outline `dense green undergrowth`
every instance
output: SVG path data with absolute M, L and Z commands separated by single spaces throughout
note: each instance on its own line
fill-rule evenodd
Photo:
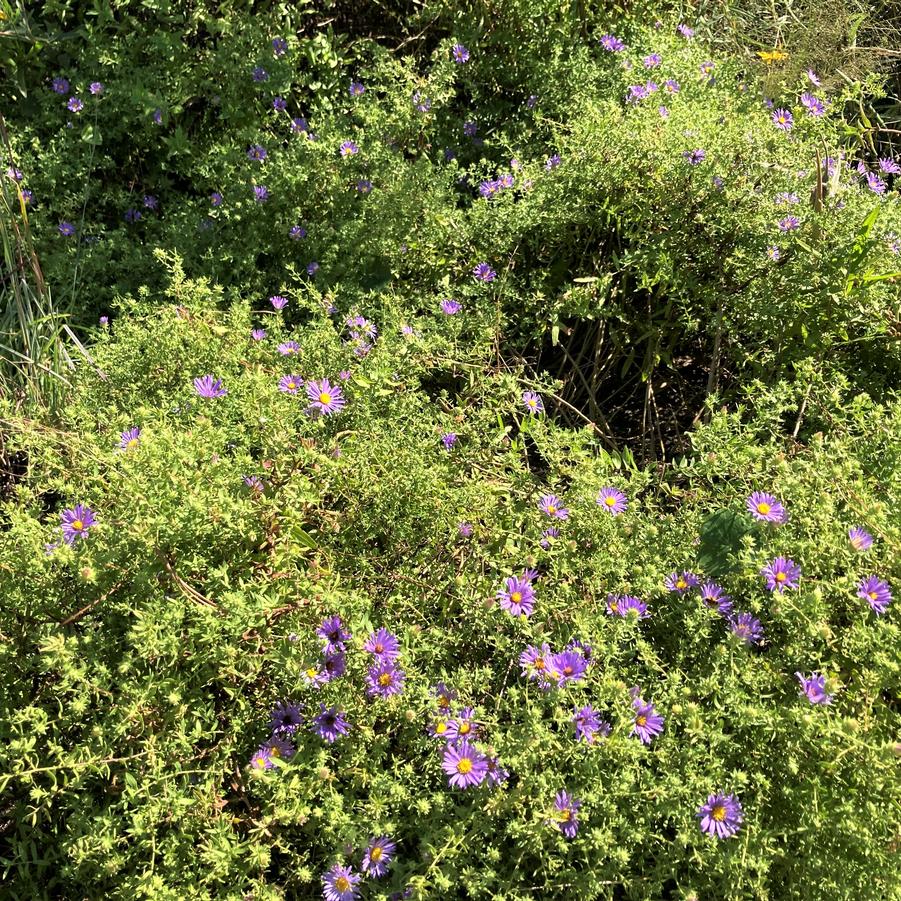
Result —
M 425 4 L 408 42 L 356 38 L 376 11 L 293 9 L 262 5 L 255 20 L 191 3 L 175 8 L 48 3 L 44 21 L 72 34 L 7 50 L 11 171 L 4 195 L 6 355 L 22 297 L 70 314 L 71 333 L 37 312 L 5 379 L 47 333 L 66 353 L 32 358 L 28 375 L 56 377 L 48 405 L 8 390 L 0 400 L 0 887 L 11 898 L 361 898 L 890 899 L 899 833 L 899 630 L 891 595 L 900 580 L 899 219 L 894 160 L 880 156 L 857 116 L 880 92 L 879 80 L 738 55 L 714 12 L 687 28 L 637 15 L 615 21 L 591 6 Z M 710 834 L 703 806 L 716 810 L 728 838 Z M 389 840 L 385 873 L 371 854 L 377 838 Z M 384 30 L 398 27 L 399 5 L 385 11 Z

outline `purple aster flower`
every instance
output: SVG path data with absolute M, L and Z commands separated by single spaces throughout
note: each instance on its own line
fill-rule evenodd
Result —
M 538 506 L 539 510 L 552 518 L 566 520 L 569 516 L 569 510 L 563 506 L 562 500 L 555 495 L 549 494 L 541 497 Z
M 291 132 L 297 134 L 307 134 L 309 130 L 307 119 L 301 117 L 291 119 Z
M 857 595 L 868 602 L 870 606 L 877 614 L 883 615 L 892 599 L 892 595 L 888 583 L 874 575 L 870 575 L 862 580 L 858 585 Z
M 23 174 L 21 170 L 17 167 L 11 166 L 6 171 L 7 177 L 17 183 L 21 182 L 23 178 Z
M 209 399 L 222 397 L 228 393 L 227 389 L 223 386 L 222 380 L 211 375 L 206 375 L 194 379 L 193 382 L 196 393 L 201 397 Z
M 218 207 L 222 205 L 223 201 L 223 195 L 219 192 L 215 191 L 210 194 L 210 202 L 212 207 Z
M 465 64 L 470 58 L 470 52 L 463 44 L 455 44 L 452 49 L 452 56 L 454 61 L 459 64 Z
M 262 66 L 255 66 L 252 71 L 252 78 L 255 83 L 261 83 L 265 82 L 270 78 L 268 73 Z
M 495 756 L 487 756 L 486 760 L 487 776 L 493 785 L 498 785 L 505 781 L 509 778 L 509 771 L 499 763 L 499 759 Z
M 154 110 L 152 116 L 153 122 L 158 125 L 161 125 L 163 120 L 162 108 L 158 108 Z
M 811 673 L 810 677 L 806 677 L 800 672 L 796 672 L 795 675 L 799 682 L 803 693 L 811 704 L 818 705 L 828 705 L 832 703 L 833 695 L 827 693 L 825 689 L 825 677 L 817 673 Z
M 279 354 L 287 356 L 296 353 L 300 352 L 300 345 L 295 341 L 282 342 L 276 347 Z
M 554 154 L 546 160 L 544 169 L 545 168 L 546 171 L 550 171 L 558 167 L 561 163 L 561 158 L 558 154 Z
M 818 87 L 821 86 L 821 82 L 817 75 L 815 74 L 813 70 L 809 69 L 805 71 L 807 77 L 813 85 Z
M 275 310 L 281 310 L 287 305 L 288 301 L 285 297 L 278 295 L 273 296 L 269 297 L 269 301 Z
M 270 712 L 270 726 L 272 734 L 281 736 L 292 735 L 299 729 L 302 723 L 301 707 L 292 701 L 279 701 Z
M 251 336 L 253 340 L 258 341 L 264 340 L 267 335 L 267 331 L 264 329 L 253 329 L 251 332 Z
M 345 407 L 346 403 L 342 390 L 338 385 L 331 385 L 328 379 L 324 379 L 318 382 L 312 379 L 306 383 L 306 393 L 313 409 L 324 415 L 331 415 L 339 412 Z
M 265 148 L 257 144 L 255 144 L 250 146 L 247 152 L 248 159 L 261 162 L 267 158 L 268 154 Z
M 350 140 L 342 142 L 340 146 L 339 151 L 341 156 L 346 158 L 346 157 L 354 155 L 358 153 L 359 149 L 355 142 Z
M 824 116 L 825 110 L 825 106 L 823 102 L 814 95 L 808 92 L 803 92 L 800 98 L 801 105 L 806 109 L 809 115 L 816 117 Z
M 253 185 L 253 190 L 255 201 L 260 203 L 267 202 L 269 198 L 269 191 L 267 186 L 263 185 Z
M 875 172 L 867 172 L 866 177 L 868 188 L 874 193 L 880 195 L 884 194 L 887 189 L 887 186 L 884 180 Z
M 261 745 L 250 760 L 250 765 L 254 770 L 263 771 L 274 769 L 275 765 L 271 752 L 271 749 L 269 745 Z
M 138 427 L 134 427 L 121 433 L 119 445 L 120 449 L 125 450 L 130 450 L 137 446 L 140 442 L 141 429 Z
M 611 731 L 611 725 L 600 719 L 599 714 L 589 705 L 574 710 L 572 721 L 575 727 L 575 739 L 592 745 L 596 742 L 598 737 L 607 737 Z
M 260 493 L 264 491 L 265 486 L 261 478 L 255 475 L 248 475 L 243 477 L 243 483 L 255 493 Z
M 538 100 L 538 95 L 531 94 L 527 99 L 525 104 L 528 109 L 533 109 L 537 106 Z
M 74 224 L 64 221 L 59 224 L 58 228 L 59 234 L 65 237 L 69 237 L 74 235 L 76 230 Z
M 505 587 L 497 593 L 501 608 L 517 618 L 522 615 L 529 616 L 533 612 L 535 596 L 531 583 L 524 575 L 517 577 L 508 577 L 505 581 Z
M 776 127 L 787 132 L 791 130 L 793 126 L 793 116 L 791 112 L 784 108 L 777 108 L 772 112 L 771 120 Z
M 440 302 L 440 306 L 443 313 L 447 315 L 456 315 L 462 309 L 462 305 L 454 299 L 450 298 L 445 298 Z
M 72 547 L 78 539 L 86 539 L 89 530 L 96 524 L 96 519 L 92 510 L 84 504 L 78 504 L 73 508 L 64 510 L 61 514 L 61 524 L 64 542 Z
M 732 602 L 729 596 L 725 594 L 723 588 L 716 583 L 712 582 L 706 582 L 700 586 L 700 596 L 706 607 L 713 609 L 722 616 L 728 616 L 732 608 Z
M 629 595 L 608 595 L 607 604 L 608 613 L 625 618 L 631 615 L 635 618 L 640 619 L 646 619 L 650 617 L 646 604 L 637 597 Z
M 325 684 L 343 675 L 346 670 L 346 654 L 341 650 L 334 653 L 325 653 L 322 664 L 318 671 L 316 682 L 317 685 Z
M 372 182 L 367 179 L 359 179 L 354 186 L 357 192 L 364 195 L 368 195 L 372 190 Z
M 661 55 L 655 52 L 643 58 L 643 65 L 647 68 L 655 68 L 660 66 L 662 59 Z
M 276 58 L 286 55 L 288 48 L 288 43 L 283 37 L 277 37 L 272 40 L 271 45 Z
M 698 67 L 702 75 L 709 76 L 713 73 L 715 66 L 714 62 L 710 61 L 705 61 Z
M 324 652 L 328 654 L 343 651 L 345 647 L 345 643 L 351 639 L 351 633 L 345 629 L 341 617 L 337 614 L 324 619 L 315 633 L 324 642 Z
M 698 165 L 706 159 L 706 153 L 703 149 L 699 148 L 697 149 L 683 152 L 683 158 L 692 166 Z
M 697 575 L 689 571 L 674 572 L 669 575 L 664 582 L 664 586 L 668 591 L 683 594 L 693 588 L 698 586 L 700 581 Z
M 460 522 L 458 525 L 458 534 L 462 537 L 466 538 L 470 537 L 473 533 L 473 527 L 471 523 L 467 522 Z
M 153 195 L 144 195 L 143 199 L 143 203 L 144 207 L 153 210 L 157 210 L 159 207 L 159 202 L 158 198 Z
M 420 92 L 418 91 L 412 95 L 412 102 L 416 111 L 423 113 L 427 112 L 431 109 L 432 101 L 428 98 L 422 97 Z
M 458 716 L 447 721 L 447 727 L 446 736 L 449 741 L 464 740 L 473 740 L 479 733 L 481 725 L 475 718 L 475 710 L 471 707 L 463 707 Z
M 476 280 L 487 283 L 496 280 L 497 274 L 493 268 L 486 262 L 481 262 L 473 268 L 472 273 Z
M 606 34 L 600 38 L 600 44 L 603 49 L 609 52 L 615 53 L 623 51 L 626 48 L 624 42 L 614 35 Z
M 581 806 L 581 802 L 562 790 L 556 794 L 554 804 L 555 808 L 554 821 L 566 838 L 571 839 L 575 837 L 578 831 L 579 825 L 576 813 Z
M 779 247 L 775 245 L 772 245 L 767 248 L 767 255 L 770 260 L 776 262 L 781 258 L 781 251 Z
M 67 105 L 68 110 L 74 113 L 78 113 L 82 111 L 84 107 L 84 104 L 82 100 L 78 98 L 73 96 L 68 100 Z
M 522 395 L 522 400 L 526 408 L 529 413 L 535 415 L 544 413 L 544 408 L 543 401 L 540 395 L 532 391 L 525 391 Z
M 652 704 L 644 702 L 642 698 L 636 694 L 633 698 L 632 705 L 635 711 L 634 723 L 631 735 L 637 735 L 644 745 L 649 745 L 653 739 L 663 731 L 664 717 L 657 713 Z
M 667 119 L 669 116 L 669 109 L 664 105 L 658 106 L 658 112 L 662 119 Z
M 347 370 L 341 370 L 338 374 L 339 379 L 342 381 L 348 381 L 352 376 L 351 372 Z
M 361 82 L 352 80 L 349 85 L 348 92 L 351 97 L 358 97 L 363 95 L 365 91 L 365 87 Z
M 289 237 L 293 240 L 299 240 L 307 236 L 307 230 L 303 226 L 298 224 L 293 226 L 289 231 Z
M 427 726 L 427 731 L 430 737 L 447 742 L 447 733 L 451 720 L 444 718 L 439 718 Z
M 367 694 L 371 697 L 387 698 L 393 695 L 401 693 L 405 677 L 404 671 L 398 668 L 390 661 L 382 661 L 368 670 L 367 681 Z
M 457 697 L 457 692 L 453 689 L 449 687 L 443 682 L 439 682 L 430 689 L 430 693 L 436 700 L 439 709 L 446 711 L 450 709 L 452 703 Z
M 70 86 L 69 81 L 63 77 L 57 77 L 52 80 L 51 85 L 53 91 L 58 94 L 63 94 L 68 93 Z
M 776 523 L 784 523 L 787 518 L 786 510 L 781 502 L 773 495 L 763 492 L 754 492 L 746 501 L 747 510 L 758 520 Z
M 103 316 L 99 317 L 99 324 L 102 326 L 107 326 L 109 323 L 109 317 L 107 316 Z
M 668 79 L 663 83 L 664 90 L 671 94 L 679 93 L 680 89 L 680 85 L 676 80 L 672 79 Z
M 291 374 L 283 376 L 279 381 L 278 386 L 279 391 L 295 395 L 300 391 L 304 384 L 302 376 Z
M 284 98 L 280 96 L 276 96 L 272 102 L 273 109 L 278 112 L 285 111 L 287 107 L 287 102 Z
M 739 638 L 749 645 L 753 645 L 760 644 L 763 638 L 764 633 L 760 621 L 748 613 L 738 613 L 737 615 L 733 615 L 729 621 L 731 631 Z
M 570 682 L 580 681 L 585 678 L 585 673 L 588 667 L 588 662 L 582 654 L 573 650 L 566 650 L 562 652 L 550 655 L 547 661 L 547 669 L 549 676 L 555 680 L 560 687 Z
M 468 121 L 463 124 L 463 134 L 468 137 L 473 137 L 477 134 L 478 128 L 477 123 L 470 121 Z
M 743 820 L 742 806 L 738 799 L 732 794 L 726 795 L 718 793 L 709 795 L 706 803 L 701 806 L 696 815 L 700 820 L 700 827 L 703 833 L 722 839 L 730 837 L 736 834 Z
M 614 488 L 609 486 L 601 489 L 595 502 L 604 510 L 614 516 L 620 515 L 627 509 L 628 503 L 626 495 Z
M 372 654 L 380 663 L 387 663 L 395 661 L 400 655 L 400 646 L 398 638 L 386 629 L 382 627 L 370 634 L 363 646 L 365 650 Z
M 779 556 L 769 563 L 761 570 L 761 574 L 765 577 L 767 588 L 772 591 L 782 591 L 786 588 L 797 588 L 799 578 L 801 574 L 801 568 L 792 560 Z
M 693 37 L 695 33 L 693 29 L 688 26 L 684 24 L 679 24 L 676 29 L 679 34 L 686 39 L 689 40 Z
M 450 451 L 458 441 L 458 434 L 451 432 L 441 435 L 441 442 L 445 450 Z
M 786 205 L 799 203 L 799 198 L 797 194 L 793 192 L 780 192 L 775 195 L 774 202 L 777 205 Z
M 34 193 L 30 190 L 23 187 L 20 191 L 20 196 L 22 201 L 24 205 L 29 206 L 31 205 L 34 198 Z
M 779 231 L 786 232 L 797 230 L 800 226 L 800 219 L 794 215 L 785 217 L 778 222 Z
M 849 529 L 848 535 L 851 546 L 857 551 L 867 551 L 873 544 L 873 536 L 861 527 L 856 526 Z
M 529 646 L 520 654 L 519 661 L 522 671 L 522 675 L 530 679 L 538 682 L 541 688 L 546 689 L 550 687 L 550 682 L 548 676 L 548 663 L 552 654 L 550 647 L 546 642 L 539 646 Z
M 313 730 L 329 744 L 333 743 L 338 737 L 348 734 L 350 726 L 344 718 L 344 713 L 334 707 L 326 708 L 324 704 L 320 704 L 321 711 L 314 719 L 312 725 Z
M 879 168 L 883 173 L 893 175 L 901 175 L 901 165 L 892 158 L 880 158 L 878 161 Z
M 463 789 L 480 784 L 485 778 L 487 774 L 487 763 L 484 755 L 475 748 L 465 739 L 457 743 L 450 744 L 446 747 L 442 763 L 442 768 L 449 777 L 449 784 L 453 787 Z
M 124 216 L 125 221 L 129 223 L 133 223 L 142 220 L 142 214 L 138 209 L 130 208 L 125 211 Z
M 357 886 L 361 879 L 360 875 L 356 874 L 351 868 L 335 864 L 321 879 L 324 888 L 323 895 L 326 901 L 353 901 L 360 896 Z
M 308 274 L 312 277 L 316 275 L 320 268 L 320 263 L 313 261 L 307 264 L 306 270 Z
M 396 843 L 390 840 L 387 834 L 377 838 L 371 839 L 363 858 L 361 868 L 366 875 L 376 878 L 383 876 L 387 871 L 387 867 L 393 857 L 396 850 Z

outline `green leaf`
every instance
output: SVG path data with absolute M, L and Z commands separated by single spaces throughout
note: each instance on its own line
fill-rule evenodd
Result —
M 721 577 L 735 568 L 735 558 L 741 547 L 744 536 L 752 530 L 753 526 L 746 517 L 726 508 L 713 514 L 700 526 L 698 561 L 703 572 L 715 578 Z

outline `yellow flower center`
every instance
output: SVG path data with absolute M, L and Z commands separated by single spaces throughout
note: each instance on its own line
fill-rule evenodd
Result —
M 563 673 L 566 675 L 571 675 L 573 671 L 573 667 L 570 665 L 566 665 L 563 669 Z
M 606 497 L 604 502 L 606 506 L 611 507 L 615 505 L 616 499 L 612 496 Z
M 83 521 L 79 519 L 72 521 L 71 526 L 72 530 L 77 531 L 82 531 L 84 527 Z
M 376 846 L 376 847 L 371 848 L 369 853 L 370 861 L 374 862 L 378 862 L 382 858 L 383 852 L 381 847 Z
M 515 603 L 520 603 L 522 599 L 522 592 L 516 591 L 511 594 L 511 600 Z
M 292 380 L 287 383 L 287 388 L 290 390 L 295 390 L 296 388 L 296 383 Z
M 458 773 L 465 775 L 472 771 L 473 764 L 471 759 L 465 757 L 457 762 L 456 768 Z
M 862 539 L 858 537 L 855 537 L 851 539 L 852 548 L 853 547 L 858 550 L 860 550 L 863 544 Z
M 564 809 L 559 812 L 558 817 L 561 822 L 567 822 L 571 820 L 572 816 L 572 812 L 568 809 Z
M 758 505 L 758 512 L 764 515 L 768 514 L 771 508 L 770 504 L 761 501 Z
M 471 730 L 471 726 L 468 722 L 464 722 L 459 725 L 458 733 L 462 735 L 468 734 Z
M 641 714 L 637 716 L 635 721 L 637 726 L 645 726 L 647 722 L 647 715 Z
M 869 598 L 873 600 L 877 600 L 877 592 L 873 591 L 872 591 L 868 593 Z
M 534 663 L 535 670 L 544 670 L 546 666 L 544 659 L 541 657 L 537 657 Z
M 711 817 L 716 821 L 721 822 L 725 820 L 726 816 L 726 809 L 724 805 L 718 804 L 713 807 L 711 813 Z
M 317 674 L 317 670 L 313 667 L 306 669 L 306 675 L 310 678 L 314 678 Z
M 342 875 L 338 877 L 335 881 L 335 888 L 341 892 L 345 892 L 349 890 L 351 886 L 351 884 L 348 878 Z
M 392 678 L 390 673 L 383 673 L 378 678 L 378 684 L 384 687 L 390 685 Z
M 684 579 L 680 577 L 676 582 L 676 587 L 679 589 L 683 589 L 687 587 L 687 583 Z
M 620 612 L 619 611 L 619 607 L 618 602 L 612 602 L 610 606 L 611 612 L 616 613 Z
M 372 651 L 376 654 L 380 654 L 384 652 L 384 648 L 383 644 L 379 643 L 376 643 L 374 647 L 374 651 Z
M 270 750 L 270 756 L 272 757 L 281 758 L 281 751 L 277 746 L 273 746 Z
M 528 401 L 528 406 L 532 408 L 536 407 L 536 402 L 533 398 Z
M 780 571 L 780 572 L 776 573 L 775 577 L 776 581 L 780 582 L 784 582 L 787 578 L 786 573 Z
M 547 513 L 551 515 L 555 514 L 556 512 L 556 507 L 552 505 L 548 505 L 547 509 Z
M 323 405 L 328 405 L 331 403 L 332 399 L 330 394 L 324 391 L 319 394 L 319 402 Z
M 132 448 L 136 446 L 139 442 L 137 438 L 131 438 L 127 443 L 127 448 Z
M 435 734 L 441 735 L 445 733 L 447 729 L 447 723 L 445 722 L 441 721 L 436 724 L 435 729 Z
M 438 707 L 445 709 L 450 706 L 450 698 L 445 695 L 441 695 L 438 699 Z

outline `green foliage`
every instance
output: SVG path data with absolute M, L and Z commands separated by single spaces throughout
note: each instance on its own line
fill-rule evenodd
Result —
M 215 290 L 184 278 L 175 268 L 169 307 L 129 301 L 94 351 L 105 378 L 84 366 L 58 428 L 7 418 L 7 445 L 28 454 L 28 470 L 2 508 L 9 527 L 0 549 L 3 630 L 6 877 L 19 895 L 304 897 L 316 895 L 319 875 L 348 852 L 355 866 L 370 835 L 387 832 L 401 848 L 385 886 L 369 881 L 369 898 L 412 886 L 415 897 L 687 897 L 885 898 L 890 894 L 890 845 L 898 825 L 893 703 L 898 691 L 898 626 L 855 597 L 856 580 L 871 572 L 898 577 L 901 407 L 882 407 L 812 375 L 768 394 L 758 387 L 744 412 L 717 414 L 694 438 L 696 454 L 660 478 L 598 451 L 593 436 L 523 412 L 521 372 L 495 370 L 487 331 L 432 312 L 409 318 L 387 294 L 374 350 L 359 359 L 309 291 L 290 297 L 309 320 L 295 332 L 240 302 L 219 315 Z M 429 688 L 440 680 L 452 685 L 485 725 L 482 740 L 512 773 L 503 786 L 463 791 L 448 788 L 438 743 L 425 732 L 438 713 Z M 352 731 L 330 746 L 305 729 L 294 758 L 260 774 L 247 767 L 254 748 L 268 736 L 268 710 L 286 697 L 299 700 L 312 717 L 321 701 L 345 710 Z M 698 598 L 665 593 L 664 576 L 683 567 L 717 576 L 740 608 L 762 619 L 767 637 L 761 650 L 746 648 Z M 522 677 L 516 658 L 529 643 L 561 647 L 575 637 L 591 645 L 594 664 L 585 682 L 545 693 Z M 389 701 L 365 697 L 365 636 L 381 625 L 399 635 L 406 688 Z M 310 418 L 303 400 L 277 390 L 286 371 L 333 376 L 347 368 L 347 408 L 336 417 Z M 304 677 L 321 653 L 314 629 L 333 613 L 351 630 L 347 673 L 317 690 Z M 719 843 L 700 834 L 694 811 L 717 788 L 739 794 L 747 817 L 737 839 Z M 507 574 L 538 568 L 536 612 L 527 620 L 510 617 L 493 599 Z M 647 748 L 630 735 L 630 685 L 638 685 L 666 718 L 664 733 Z M 45 553 L 42 545 L 59 540 L 59 511 L 86 502 L 99 519 L 86 540 Z M 613 733 L 594 748 L 574 742 L 572 709 L 590 702 L 613 723 Z M 805 573 L 799 591 L 767 592 L 758 570 L 777 553 L 793 557 Z M 747 494 L 765 487 L 789 505 L 787 525 L 754 524 L 743 507 Z M 551 820 L 554 794 L 564 787 L 583 801 L 578 838 L 566 841 Z M 538 542 L 548 522 L 536 503 L 548 490 L 563 495 L 572 512 L 548 550 Z M 799 693 L 794 671 L 823 671 L 837 696 L 832 707 L 811 707 Z M 653 615 L 645 622 L 604 615 L 608 592 L 634 593 L 648 601 Z M 784 418 L 807 392 L 809 443 L 786 439 Z M 625 490 L 630 509 L 611 518 L 593 500 L 606 483 Z M 213 401 L 196 397 L 190 379 L 210 371 L 223 379 L 229 394 Z M 865 558 L 850 550 L 846 530 L 864 523 L 878 540 Z M 137 424 L 142 430 L 138 446 L 118 450 L 118 432 Z M 301 344 L 296 356 L 279 357 L 274 345 L 291 337 Z M 270 334 L 262 343 L 249 339 L 251 325 L 264 320 Z M 438 439 L 451 429 L 461 437 L 449 453 Z M 242 482 L 252 473 L 264 478 L 262 494 Z M 536 386 L 553 410 L 554 384 Z M 473 523 L 472 538 L 457 535 L 462 521 Z

